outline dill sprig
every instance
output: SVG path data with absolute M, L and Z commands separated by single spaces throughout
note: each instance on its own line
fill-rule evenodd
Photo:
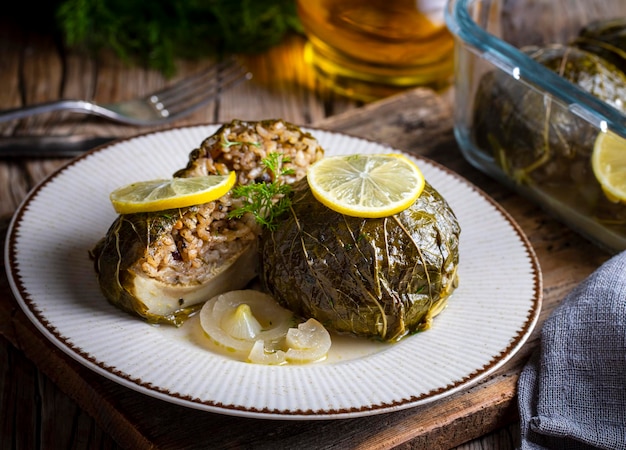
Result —
M 271 182 L 259 182 L 238 186 L 233 189 L 233 197 L 244 199 L 244 205 L 232 211 L 229 216 L 233 218 L 240 218 L 246 213 L 252 213 L 257 222 L 270 230 L 276 229 L 278 217 L 289 208 L 291 201 L 289 197 L 291 186 L 281 181 L 281 177 L 294 174 L 294 170 L 290 168 L 285 168 L 284 164 L 290 162 L 289 158 L 280 153 L 272 152 L 261 162 L 265 169 L 270 175 Z
M 71 47 L 102 48 L 111 49 L 125 61 L 143 63 L 170 76 L 175 75 L 177 58 L 194 59 L 203 57 L 245 53 L 252 54 L 262 52 L 279 43 L 288 32 L 303 32 L 296 11 L 295 0 L 187 0 L 178 2 L 169 0 L 153 0 L 149 2 L 142 0 L 35 0 L 35 4 L 45 4 L 44 12 L 53 8 L 47 5 L 51 1 L 55 6 L 54 16 L 66 43 Z M 29 3 L 24 9 L 27 18 L 32 21 L 33 6 Z

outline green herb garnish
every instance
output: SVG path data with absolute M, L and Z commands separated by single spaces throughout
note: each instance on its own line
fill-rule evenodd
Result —
M 149 2 L 141 0 L 36 0 L 34 10 L 39 10 L 37 3 L 44 4 L 44 11 L 54 10 L 56 23 L 67 44 L 72 47 L 103 48 L 111 49 L 120 57 L 130 62 L 141 62 L 170 76 L 176 72 L 175 59 L 180 58 L 196 58 L 229 54 L 261 52 L 279 43 L 289 31 L 301 32 L 302 28 L 297 16 L 295 0 L 187 0 L 179 2 L 168 0 L 153 0 Z M 32 21 L 33 4 L 23 8 L 25 17 Z
M 232 218 L 240 218 L 246 213 L 253 214 L 257 222 L 268 229 L 273 230 L 277 227 L 277 218 L 291 206 L 289 195 L 291 191 L 291 186 L 281 181 L 281 176 L 291 175 L 294 173 L 294 169 L 284 167 L 284 163 L 290 162 L 289 158 L 280 153 L 273 152 L 268 154 L 267 158 L 262 159 L 262 164 L 270 175 L 271 182 L 258 182 L 235 187 L 232 192 L 234 197 L 245 199 L 245 205 L 234 210 L 228 216 Z

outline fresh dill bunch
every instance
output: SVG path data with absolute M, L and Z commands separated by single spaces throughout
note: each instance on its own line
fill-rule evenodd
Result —
M 281 177 L 294 174 L 294 170 L 290 168 L 285 168 L 284 164 L 290 162 L 290 158 L 286 157 L 281 153 L 271 152 L 261 162 L 270 176 L 271 182 L 259 182 L 238 186 L 233 189 L 233 196 L 237 198 L 243 198 L 245 202 L 243 206 L 234 210 L 228 216 L 232 218 L 240 218 L 246 213 L 252 213 L 257 222 L 270 230 L 275 230 L 277 226 L 277 218 L 290 207 L 291 203 L 289 196 L 291 186 L 281 181 Z
M 153 0 L 149 2 L 142 0 L 49 0 L 55 2 L 55 19 L 66 44 L 71 47 L 94 49 L 106 48 L 112 50 L 124 61 L 137 62 L 158 70 L 168 76 L 176 74 L 176 59 L 194 59 L 242 53 L 252 54 L 262 52 L 279 43 L 286 34 L 291 32 L 302 33 L 302 28 L 297 15 L 295 0 L 187 0 L 178 2 L 169 0 Z M 32 7 L 27 11 L 32 18 Z

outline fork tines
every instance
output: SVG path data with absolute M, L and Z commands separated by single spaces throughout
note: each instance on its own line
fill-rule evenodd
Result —
M 161 115 L 165 118 L 191 112 L 213 99 L 218 94 L 244 80 L 249 80 L 252 76 L 234 57 L 222 61 L 185 79 L 180 82 L 149 95 L 147 99 Z

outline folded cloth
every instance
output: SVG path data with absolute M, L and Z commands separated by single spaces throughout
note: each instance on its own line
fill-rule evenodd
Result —
M 626 449 L 626 251 L 611 258 L 569 294 L 545 322 L 542 329 L 540 347 L 524 368 L 518 382 L 518 394 L 521 425 L 521 449 Z

